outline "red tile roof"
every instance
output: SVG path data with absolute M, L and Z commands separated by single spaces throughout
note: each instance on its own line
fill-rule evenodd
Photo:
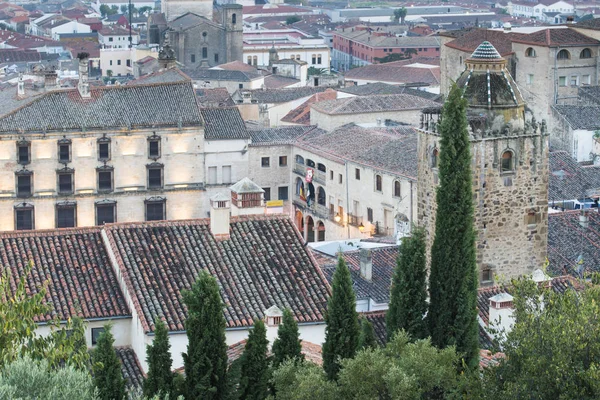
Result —
M 512 39 L 522 35 L 515 33 L 506 33 L 503 31 L 495 31 L 483 29 L 474 29 L 458 37 L 454 40 L 446 44 L 447 47 L 454 48 L 466 52 L 472 52 L 484 41 L 489 41 L 503 57 L 513 53 L 512 46 Z
M 317 93 L 311 97 L 306 101 L 296 108 L 292 110 L 281 119 L 281 121 L 298 124 L 306 125 L 310 125 L 310 114 L 311 104 L 321 101 L 330 100 L 335 100 L 337 96 L 337 92 L 332 89 L 327 89 L 325 92 Z
M 301 352 L 304 356 L 306 360 L 318 365 L 322 365 L 323 361 L 322 354 L 322 346 L 309 342 L 305 341 L 301 341 Z M 229 346 L 227 351 L 228 361 L 228 365 L 230 365 L 235 361 L 241 357 L 245 349 L 247 339 L 242 340 Z
M 600 45 L 600 41 L 591 38 L 580 33 L 573 29 L 566 28 L 564 29 L 547 29 L 518 37 L 513 39 L 513 42 L 538 45 L 552 47 L 574 45 L 586 45 L 595 46 Z
M 36 292 L 48 281 L 48 287 L 45 301 L 54 308 L 48 315 L 37 317 L 36 322 L 44 322 L 56 317 L 63 321 L 73 316 L 80 316 L 84 318 L 109 318 L 131 315 L 121 292 L 107 252 L 102 241 L 99 228 L 78 228 L 70 229 L 11 232 L 0 233 L 0 264 L 3 270 L 10 269 L 13 281 L 24 273 L 24 269 L 30 260 L 33 264 L 33 268 L 27 280 L 29 291 Z
M 209 220 L 168 221 L 107 225 L 105 229 L 111 246 L 115 250 L 116 259 L 135 307 L 145 331 L 153 331 L 155 316 L 163 318 L 171 331 L 183 331 L 187 310 L 182 300 L 181 290 L 190 288 L 201 270 L 207 270 L 218 280 L 224 305 L 224 312 L 228 328 L 251 326 L 255 318 L 263 318 L 264 311 L 274 305 L 292 310 L 299 323 L 323 321 L 330 288 L 322 272 L 305 247 L 301 236 L 290 218 L 280 215 L 254 215 L 232 218 L 230 229 L 230 239 L 217 241 L 210 231 Z

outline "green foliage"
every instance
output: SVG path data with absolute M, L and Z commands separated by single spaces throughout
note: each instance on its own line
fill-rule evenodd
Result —
M 473 202 L 470 146 L 466 114 L 467 102 L 462 96 L 462 90 L 454 83 L 442 111 L 442 121 L 440 125 L 439 183 L 436 200 L 437 204 L 435 235 L 431 251 L 430 294 L 430 302 L 428 314 L 429 331 L 434 345 L 440 349 L 453 344 L 464 357 L 467 367 L 475 369 L 478 365 L 478 325 L 476 303 L 478 280 L 476 261 L 475 236 L 473 221 Z
M 383 57 L 375 57 L 375 61 L 379 63 L 387 63 L 392 62 L 409 59 L 410 57 L 408 56 L 404 53 L 391 53 Z
M 336 378 L 340 368 L 340 359 L 348 358 L 352 358 L 357 350 L 359 333 L 358 315 L 356 311 L 356 306 L 355 293 L 353 289 L 353 284 L 350 271 L 341 255 L 338 260 L 338 264 L 333 276 L 332 289 L 332 294 L 328 301 L 328 306 L 325 318 L 326 325 L 325 342 L 322 347 L 323 353 L 323 366 L 329 378 L 332 379 Z
M 289 309 L 285 309 L 283 312 L 282 323 L 278 326 L 277 338 L 274 340 L 272 348 L 273 356 L 273 366 L 276 367 L 278 366 L 287 359 L 302 360 L 304 359 L 302 352 L 301 340 L 299 338 L 299 332 L 297 323 Z
M 529 279 L 514 280 L 513 300 L 515 324 L 501 344 L 506 357 L 499 366 L 487 369 L 484 379 L 484 391 L 489 399 L 500 398 L 559 399 L 600 399 L 600 287 L 592 286 L 580 292 L 570 289 L 563 294 L 558 293 L 551 289 L 537 284 Z
M 404 25 L 404 21 L 407 14 L 407 9 L 404 7 L 402 7 L 402 8 L 394 10 L 394 18 L 395 22 L 400 22 Z
M 328 69 L 326 68 L 319 68 L 312 66 L 308 68 L 307 73 L 308 76 L 314 76 L 323 75 L 328 73 Z
M 263 320 L 255 320 L 253 329 L 250 331 L 241 362 L 241 371 L 240 386 L 239 390 L 241 399 L 254 400 L 262 400 L 266 398 L 268 394 L 268 385 L 270 372 L 268 358 L 267 360 L 268 342 L 266 335 L 266 328 Z
M 415 227 L 411 236 L 403 238 L 397 263 L 393 278 L 389 308 L 386 314 L 387 339 L 392 338 L 398 331 L 405 330 L 413 339 L 423 339 L 427 337 L 427 325 L 424 317 L 427 311 L 427 282 L 425 233 L 423 229 Z
M 105 324 L 104 331 L 100 335 L 95 349 L 92 355 L 93 362 L 92 369 L 94 377 L 94 383 L 98 390 L 100 400 L 120 400 L 124 398 L 125 394 L 125 381 L 122 376 L 120 361 L 113 346 L 114 342 L 114 338 L 111 331 L 112 327 L 110 324 Z
M 336 384 L 328 380 L 323 370 L 314 364 L 306 361 L 297 363 L 292 360 L 287 360 L 273 371 L 271 382 L 274 387 L 277 394 L 276 400 L 334 400 L 338 399 L 338 389 Z
M 300 17 L 296 15 L 293 15 L 286 18 L 286 25 L 290 25 L 295 23 L 301 21 L 301 19 Z
M 144 382 L 144 395 L 149 397 L 156 396 L 163 399 L 165 395 L 173 393 L 173 383 L 172 360 L 170 350 L 170 346 L 167 327 L 162 320 L 157 319 L 155 326 L 155 337 L 152 345 L 147 345 L 147 356 L 146 360 L 149 366 L 147 377 Z
M 28 357 L 16 360 L 6 365 L 0 376 L 0 399 L 45 400 L 52 400 L 97 399 L 93 382 L 89 372 L 76 369 L 70 366 L 59 368 L 52 368 L 46 360 L 36 361 Z
M 188 342 L 187 352 L 183 354 L 184 366 L 186 378 L 186 399 L 224 399 L 226 395 L 227 382 L 226 378 L 227 362 L 227 347 L 225 339 L 225 329 L 226 325 L 223 313 L 223 307 L 217 282 L 207 271 L 201 271 L 190 291 L 183 291 L 183 299 L 188 309 L 188 317 L 186 323 Z
M 373 349 L 377 347 L 377 343 L 374 331 L 373 324 L 365 318 L 360 318 L 360 329 L 361 327 L 358 343 L 358 350 L 369 348 Z

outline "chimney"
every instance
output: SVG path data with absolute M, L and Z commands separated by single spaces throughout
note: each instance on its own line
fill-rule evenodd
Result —
M 213 236 L 218 240 L 226 240 L 230 238 L 230 201 L 229 197 L 222 193 L 218 193 L 210 199 L 210 229 Z
M 574 24 L 574 16 L 570 15 L 571 16 L 567 16 L 566 20 L 567 24 Z
M 363 278 L 369 281 L 373 280 L 372 279 L 372 254 L 371 250 L 362 248 L 359 251 L 360 269 L 360 273 Z
M 264 320 L 267 332 L 266 333 L 267 341 L 268 339 L 271 348 L 272 344 L 277 336 L 278 330 L 282 320 L 283 313 L 281 309 L 275 305 L 274 305 L 268 309 L 264 312 Z
M 512 27 L 510 23 L 509 22 L 505 22 L 507 23 L 504 23 L 503 28 L 505 32 L 510 32 L 512 29 Z
M 22 72 L 19 76 L 17 88 L 17 95 L 18 97 L 22 97 L 25 96 L 25 90 L 23 78 Z
M 88 53 L 83 52 L 76 55 L 79 60 L 79 75 L 78 90 L 82 98 L 90 98 L 91 94 L 88 81 L 89 55 Z
M 53 67 L 49 67 L 44 73 L 44 85 L 46 89 L 53 89 L 57 84 L 57 74 Z
M 265 214 L 264 191 L 262 188 L 248 178 L 246 177 L 230 187 L 231 193 L 231 211 L 233 216 L 246 215 L 254 215 Z
M 491 326 L 495 331 L 492 336 L 497 339 L 507 334 L 512 328 L 514 324 L 514 317 L 513 296 L 505 292 L 493 296 L 489 300 L 490 303 L 489 308 L 489 321 L 488 326 Z

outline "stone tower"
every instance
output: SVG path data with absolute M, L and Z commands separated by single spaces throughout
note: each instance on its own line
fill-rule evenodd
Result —
M 468 102 L 468 115 L 473 171 L 474 219 L 476 232 L 477 260 L 480 272 L 480 286 L 493 284 L 494 275 L 510 278 L 531 272 L 545 263 L 547 249 L 548 205 L 548 149 L 545 120 L 539 125 L 534 118 L 526 120 L 525 104 L 518 88 L 506 67 L 507 63 L 488 41 L 482 43 L 465 63 L 466 68 L 456 82 L 464 91 L 463 96 Z M 438 181 L 437 163 L 439 150 L 438 126 L 441 115 L 441 108 L 423 110 L 419 132 L 418 199 L 418 221 L 427 231 L 428 249 L 430 249 L 435 234 L 436 188 Z
M 222 6 L 221 17 L 222 19 L 221 24 L 225 29 L 227 53 L 227 62 L 238 60 L 239 61 L 243 61 L 243 7 L 239 4 L 227 4 Z

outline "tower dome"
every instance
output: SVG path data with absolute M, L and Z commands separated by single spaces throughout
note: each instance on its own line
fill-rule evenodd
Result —
M 493 120 L 496 115 L 503 115 L 503 123 L 510 123 L 522 127 L 524 120 L 524 109 L 525 103 L 519 89 L 507 68 L 507 62 L 490 42 L 484 40 L 464 63 L 466 67 L 457 82 L 458 86 L 464 89 L 463 97 L 467 99 L 471 112 L 476 112 L 480 114 L 488 114 L 489 120 Z

